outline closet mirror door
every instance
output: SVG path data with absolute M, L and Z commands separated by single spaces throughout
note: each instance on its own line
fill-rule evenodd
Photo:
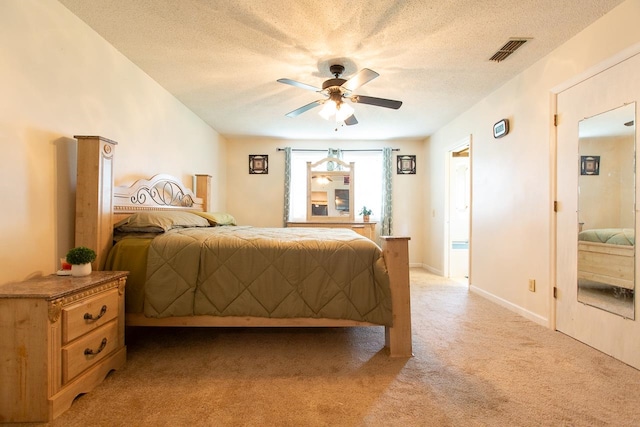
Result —
M 635 282 L 635 102 L 580 121 L 578 133 L 579 164 L 578 169 L 578 288 L 577 297 L 579 302 L 631 319 L 635 318 L 634 302 Z

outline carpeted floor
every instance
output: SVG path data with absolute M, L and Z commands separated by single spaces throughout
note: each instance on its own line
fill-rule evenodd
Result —
M 383 349 L 384 335 L 383 327 L 340 329 L 127 329 L 128 361 L 126 367 L 109 375 L 94 391 L 78 398 L 70 409 L 50 425 L 59 426 L 241 426 L 640 426 L 640 372 L 581 343 L 529 321 L 467 290 L 466 286 L 450 282 L 419 269 L 411 269 L 414 358 L 397 360 L 388 358 Z

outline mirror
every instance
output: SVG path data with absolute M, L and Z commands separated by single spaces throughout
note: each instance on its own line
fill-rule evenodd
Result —
M 307 192 L 308 196 L 307 211 L 307 221 L 354 221 L 353 202 L 353 182 L 354 162 L 347 163 L 331 156 L 314 163 L 307 162 Z
M 578 217 L 578 301 L 582 303 L 634 320 L 635 263 L 635 102 L 583 120 L 579 122 Z

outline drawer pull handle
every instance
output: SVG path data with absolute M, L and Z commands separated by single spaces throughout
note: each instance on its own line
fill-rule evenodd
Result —
M 85 313 L 84 315 L 84 319 L 87 320 L 91 320 L 95 321 L 99 319 L 105 315 L 107 310 L 107 306 L 105 305 L 103 305 L 99 314 L 94 318 L 92 314 L 88 313 Z
M 95 351 L 89 348 L 87 348 L 84 350 L 84 354 L 87 355 L 96 355 L 102 352 L 105 348 L 107 344 L 107 338 L 103 338 L 103 339 L 99 348 L 96 350 Z

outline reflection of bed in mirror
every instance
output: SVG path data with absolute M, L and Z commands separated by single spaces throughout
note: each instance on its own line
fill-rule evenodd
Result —
M 634 290 L 634 247 L 635 241 L 633 229 L 620 229 L 609 228 L 605 229 L 595 229 L 580 231 L 578 239 L 578 280 L 594 282 L 613 286 L 630 290 Z

